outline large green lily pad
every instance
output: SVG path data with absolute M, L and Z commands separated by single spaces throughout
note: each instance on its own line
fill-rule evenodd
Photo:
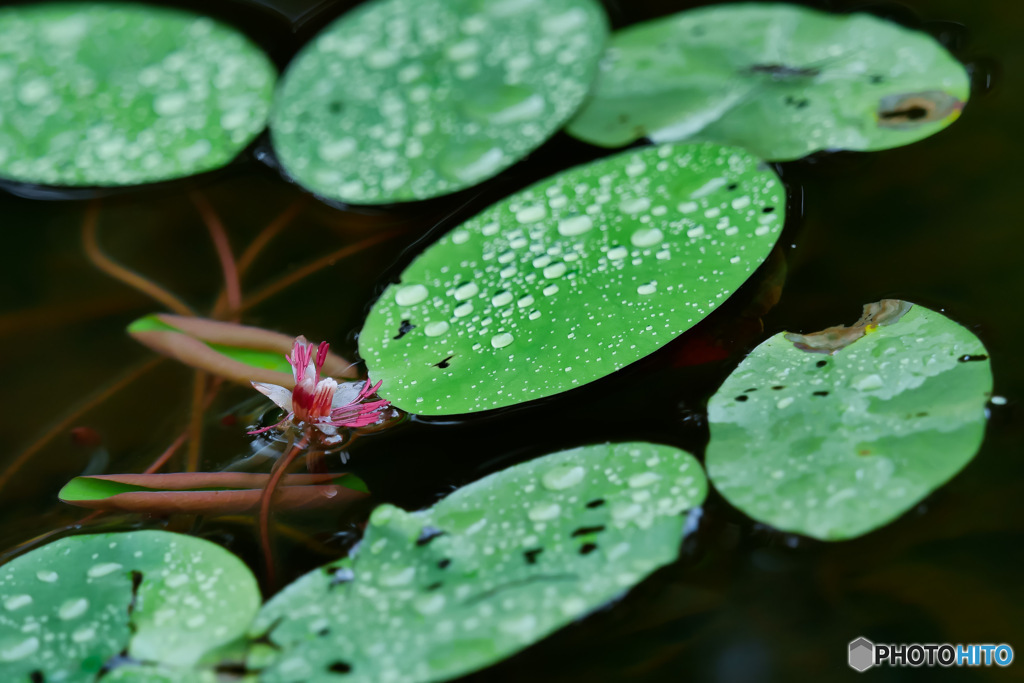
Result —
M 726 380 L 708 404 L 711 437 L 705 459 L 710 479 L 726 499 L 751 517 L 780 529 L 827 540 L 856 537 L 888 523 L 952 477 L 972 459 L 982 442 L 986 420 L 985 406 L 992 389 L 992 375 L 984 346 L 971 332 L 928 308 L 888 299 L 865 308 L 865 317 L 851 328 L 832 328 L 816 335 L 777 334 L 756 348 Z
M 83 2 L 16 6 L 0 9 L 0 177 L 26 182 L 70 186 L 123 186 L 170 179 L 210 170 L 226 164 L 264 128 L 277 73 L 267 57 L 240 32 L 207 17 L 154 6 Z
M 743 150 L 705 143 L 638 149 L 572 169 L 534 185 L 490 207 L 438 240 L 406 268 L 399 283 L 388 287 L 372 308 L 358 341 L 373 378 L 384 381 L 380 393 L 405 411 L 433 415 L 475 412 L 549 396 L 600 378 L 653 352 L 699 322 L 741 286 L 766 257 L 782 230 L 785 192 L 775 173 Z
M 246 630 L 259 607 L 260 595 L 253 575 L 237 557 L 208 541 L 161 531 L 140 531 L 123 533 L 66 537 L 15 559 L 0 569 L 0 662 L 4 681 L 95 681 L 104 664 L 122 652 L 143 665 L 115 676 L 116 680 L 133 681 L 157 680 L 194 681 L 207 676 L 190 669 L 206 654 L 239 638 Z
M 303 576 L 264 606 L 253 627 L 253 636 L 267 635 L 276 652 L 259 651 L 250 664 L 266 667 L 259 676 L 265 683 L 336 681 L 342 672 L 349 681 L 443 681 L 499 661 L 624 593 L 655 569 L 676 559 L 686 520 L 680 513 L 702 503 L 707 487 L 700 465 L 691 455 L 671 447 L 645 443 L 599 444 L 556 453 L 499 472 L 458 490 L 429 509 L 409 514 L 388 504 L 375 509 L 356 554 Z
M 568 132 L 581 140 L 612 148 L 646 137 L 654 141 L 707 140 L 742 146 L 765 159 L 790 160 L 824 149 L 875 150 L 907 145 L 937 132 L 956 120 L 969 94 L 969 79 L 964 67 L 931 37 L 867 14 L 835 15 L 786 4 L 727 4 L 690 10 L 615 32 L 592 98 L 568 127 Z
M 324 197 L 356 204 L 379 204 L 423 199 L 453 192 L 486 180 L 525 156 L 552 135 L 577 110 L 591 84 L 608 32 L 603 10 L 595 0 L 372 0 L 350 11 L 321 32 L 293 61 L 282 80 L 271 119 L 272 140 L 283 167 L 303 186 Z

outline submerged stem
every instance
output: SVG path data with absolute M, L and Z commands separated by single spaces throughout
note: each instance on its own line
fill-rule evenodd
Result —
M 229 316 L 233 320 L 237 321 L 241 305 L 241 299 L 240 276 L 226 232 L 219 217 L 206 199 L 197 191 L 192 191 L 190 195 L 193 202 L 200 214 L 209 232 L 219 259 L 224 279 L 224 289 Z
M 241 310 L 246 310 L 267 299 L 308 276 L 328 266 L 334 265 L 337 261 L 356 254 L 372 246 L 397 235 L 404 231 L 396 229 L 377 234 L 354 244 L 336 250 L 297 269 L 260 289 L 242 302 Z
M 260 499 L 259 520 L 261 543 L 264 553 L 264 558 L 268 584 L 273 586 L 275 582 L 274 563 L 269 531 L 269 518 L 271 501 L 275 490 L 280 480 L 297 456 L 305 449 L 309 442 L 309 436 L 305 435 L 298 441 L 276 465 Z
M 113 278 L 154 299 L 174 312 L 184 316 L 195 316 L 194 311 L 180 299 L 165 289 L 141 275 L 117 263 L 105 254 L 100 247 L 97 238 L 97 231 L 99 208 L 98 202 L 93 202 L 87 207 L 82 226 L 82 238 L 84 251 L 87 257 L 96 268 Z

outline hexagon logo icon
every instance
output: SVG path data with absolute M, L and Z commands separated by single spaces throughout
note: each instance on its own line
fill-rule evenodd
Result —
M 859 672 L 863 672 L 873 666 L 874 662 L 874 644 L 870 641 L 862 637 L 860 637 L 849 643 L 849 666 Z

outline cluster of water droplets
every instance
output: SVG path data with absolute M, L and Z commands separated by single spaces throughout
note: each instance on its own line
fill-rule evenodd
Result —
M 707 490 L 700 464 L 685 451 L 644 442 L 591 446 L 551 455 L 507 469 L 454 492 L 429 510 L 410 514 L 388 504 L 374 510 L 366 534 L 349 568 L 313 572 L 282 596 L 267 604 L 256 628 L 277 624 L 269 636 L 283 650 L 271 670 L 262 672 L 262 681 L 313 679 L 340 660 L 348 665 L 351 680 L 376 681 L 449 678 L 500 659 L 605 603 L 676 557 L 684 520 L 680 513 L 701 503 Z
M 275 144 L 287 169 L 304 184 L 325 196 L 357 203 L 377 203 L 427 198 L 476 184 L 508 166 L 541 143 L 576 110 L 592 78 L 607 30 L 601 8 L 591 0 L 504 1 L 500 2 L 378 0 L 351 11 L 319 35 L 291 65 L 285 77 L 280 101 L 272 122 Z
M 695 324 L 725 300 L 763 260 L 783 227 L 783 188 L 775 175 L 741 151 L 712 145 L 667 145 L 628 153 L 571 170 L 518 193 L 458 227 L 421 255 L 376 305 L 359 344 L 375 378 L 385 379 L 388 397 L 407 410 L 423 413 L 470 412 L 545 396 L 600 377 L 646 355 Z
M 0 139 L 0 175 L 31 182 L 60 185 L 102 185 L 135 184 L 192 174 L 226 163 L 264 127 L 276 74 L 271 63 L 244 35 L 205 17 L 155 7 L 97 4 L 85 5 L 11 7 L 0 12 Z M 16 141 L 35 141 L 31 150 Z

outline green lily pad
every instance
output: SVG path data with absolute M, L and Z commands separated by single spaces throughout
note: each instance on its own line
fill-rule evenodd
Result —
M 867 14 L 836 15 L 786 4 L 726 4 L 686 11 L 615 32 L 592 97 L 566 130 L 576 138 L 605 147 L 617 147 L 648 136 L 652 141 L 705 140 L 742 146 L 765 159 L 790 160 L 824 149 L 877 150 L 905 145 L 930 136 L 955 121 L 969 95 L 969 78 L 963 66 L 931 37 Z
M 190 670 L 205 654 L 244 635 L 259 607 L 260 595 L 253 575 L 237 557 L 208 541 L 161 531 L 140 531 L 125 533 L 89 535 L 64 538 L 19 557 L 0 569 L 0 664 L 5 681 L 94 681 L 107 661 L 127 650 L 127 655 L 143 664 L 138 676 L 122 675 L 119 680 L 156 680 L 162 667 L 170 681 L 202 680 Z
M 707 485 L 699 463 L 689 454 L 671 447 L 644 443 L 601 444 L 555 453 L 496 473 L 456 491 L 429 509 L 410 514 L 387 504 L 375 510 L 356 554 L 316 570 L 297 580 L 264 606 L 253 625 L 252 636 L 267 635 L 276 652 L 257 650 L 249 665 L 266 667 L 259 676 L 265 683 L 335 681 L 342 672 L 349 681 L 443 681 L 495 663 L 616 598 L 656 569 L 677 557 L 686 519 L 680 513 L 702 503 Z
M 928 308 L 893 299 L 865 307 L 865 317 L 851 328 L 831 328 L 815 335 L 777 334 L 756 348 L 726 380 L 708 404 L 711 437 L 705 460 L 709 477 L 725 498 L 752 518 L 780 529 L 827 540 L 853 538 L 887 524 L 951 478 L 973 458 L 982 442 L 993 379 L 984 346 L 971 332 Z
M 446 194 L 483 182 L 519 160 L 549 138 L 576 111 L 591 85 L 607 36 L 607 19 L 595 0 L 373 0 L 355 8 L 327 27 L 295 57 L 282 79 L 271 119 L 272 140 L 282 165 L 300 184 L 323 197 L 358 204 L 380 204 L 424 199 Z
M 358 340 L 373 378 L 384 381 L 379 393 L 406 411 L 431 415 L 467 413 L 515 404 L 565 391 L 607 375 L 655 351 L 696 324 L 730 296 L 767 257 L 783 226 L 785 191 L 774 172 L 743 150 L 704 143 L 643 148 L 577 167 L 536 184 L 496 204 L 439 239 L 405 269 L 400 283 L 388 287 L 373 307 Z
M 0 176 L 23 182 L 70 186 L 122 186 L 165 180 L 211 170 L 226 164 L 264 128 L 277 72 L 267 57 L 240 32 L 207 17 L 161 7 L 102 2 L 25 5 L 0 9 Z

